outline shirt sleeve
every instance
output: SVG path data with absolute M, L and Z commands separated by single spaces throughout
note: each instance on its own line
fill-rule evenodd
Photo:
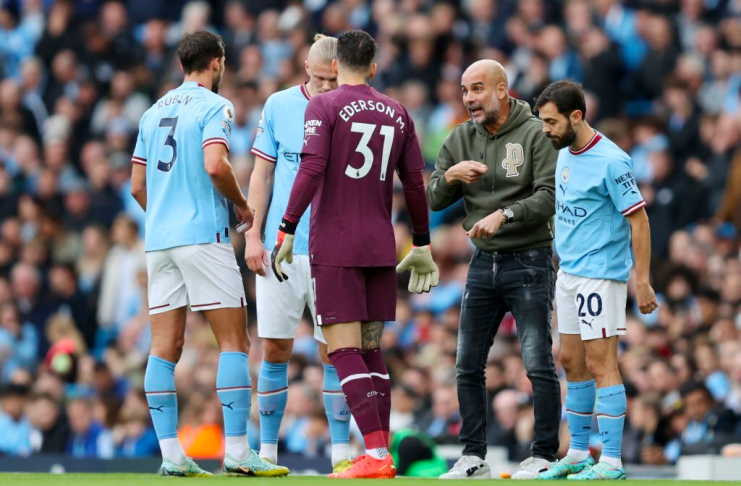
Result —
M 140 122 L 139 131 L 131 161 L 133 165 L 134 164 L 145 166 L 147 165 L 147 154 L 146 149 L 142 135 L 143 129 L 143 124 L 144 123 Z
M 323 107 L 317 98 L 313 98 L 308 104 L 305 114 L 304 136 L 303 147 L 299 169 L 291 191 L 285 215 L 288 220 L 298 222 L 306 210 L 314 196 L 320 187 L 325 173 L 329 154 L 331 131 L 329 124 L 329 120 Z
M 320 98 L 316 97 L 310 100 L 305 113 L 304 136 L 302 151 L 302 157 L 306 155 L 314 155 L 328 159 L 330 154 L 330 145 L 331 131 L 330 122 Z
M 625 216 L 627 216 L 644 207 L 646 203 L 641 195 L 633 173 L 632 161 L 628 158 L 622 157 L 617 160 L 613 160 L 608 163 L 605 182 L 609 196 L 617 210 Z
M 202 149 L 213 144 L 223 144 L 229 151 L 229 143 L 231 132 L 235 119 L 235 110 L 232 104 L 228 102 L 225 102 L 210 111 L 204 124 L 202 138 Z
M 412 118 L 407 115 L 408 123 L 408 132 L 403 151 L 397 169 L 403 188 L 406 206 L 411 219 L 414 233 L 429 233 L 429 212 L 424 184 L 423 171 L 425 165 Z
M 266 103 L 261 114 L 254 143 L 251 152 L 254 155 L 274 163 L 277 161 L 278 149 L 274 134 L 271 97 Z

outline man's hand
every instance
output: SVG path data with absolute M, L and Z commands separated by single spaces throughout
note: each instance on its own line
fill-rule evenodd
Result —
M 647 282 L 637 284 L 636 289 L 636 298 L 638 303 L 639 309 L 642 314 L 650 314 L 659 307 L 656 298 L 655 293 L 651 286 Z
M 259 231 L 253 228 L 245 233 L 245 240 L 246 244 L 245 249 L 245 262 L 250 270 L 260 276 L 266 276 L 265 268 L 270 264 L 263 246 Z
M 276 243 L 272 252 L 271 259 L 273 272 L 280 283 L 288 279 L 287 274 L 283 271 L 282 266 L 283 261 L 290 265 L 293 261 L 293 250 L 294 236 L 298 223 L 288 220 L 284 217 L 281 222 L 280 227 L 278 231 Z
M 248 206 L 246 198 L 241 205 L 234 204 L 234 212 L 239 222 L 237 228 L 238 232 L 247 231 L 252 224 L 254 216 L 254 211 Z M 248 223 L 246 227 L 244 227 L 244 223 Z M 243 229 L 240 231 L 241 228 L 245 228 Z
M 411 268 L 411 274 L 408 289 L 411 292 L 418 293 L 429 292 L 431 288 L 438 285 L 439 279 L 439 271 L 437 266 L 432 258 L 430 247 L 428 244 L 427 246 L 413 247 L 407 256 L 400 262 L 396 268 L 397 273 L 402 273 Z
M 499 231 L 506 218 L 501 210 L 499 210 L 473 224 L 474 225 L 468 233 L 471 238 L 484 238 L 484 239 L 492 237 Z
M 475 161 L 463 161 L 454 165 L 445 172 L 446 181 L 450 184 L 457 182 L 462 182 L 468 184 L 472 184 L 478 182 L 485 173 L 487 172 L 488 168 L 485 164 Z

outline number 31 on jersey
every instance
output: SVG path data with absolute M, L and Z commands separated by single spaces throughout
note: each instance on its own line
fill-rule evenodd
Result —
M 360 168 L 356 168 L 349 164 L 346 167 L 345 174 L 354 179 L 360 179 L 368 175 L 374 163 L 374 154 L 368 145 L 378 126 L 379 125 L 355 122 L 351 126 L 351 132 L 361 133 L 362 136 L 355 151 L 363 155 L 364 159 L 364 163 Z M 384 138 L 382 154 L 380 181 L 385 181 L 388 164 L 394 137 L 394 126 L 381 125 L 379 132 Z

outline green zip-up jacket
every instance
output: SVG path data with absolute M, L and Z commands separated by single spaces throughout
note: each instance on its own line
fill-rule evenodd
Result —
M 511 208 L 514 214 L 514 222 L 502 226 L 496 235 L 488 239 L 474 238 L 474 244 L 480 249 L 486 251 L 519 251 L 534 248 L 551 246 L 553 237 L 552 218 L 555 212 L 555 172 L 558 152 L 542 131 L 542 122 L 534 116 L 527 102 L 510 98 L 510 113 L 506 121 L 496 134 L 489 134 L 484 127 L 469 120 L 457 126 L 446 138 L 436 161 L 436 168 L 427 187 L 427 194 L 430 207 L 433 211 L 440 211 L 463 197 L 467 215 L 462 226 L 468 231 L 481 219 L 500 209 Z M 454 165 L 465 160 L 479 161 L 487 165 L 488 170 L 476 184 L 467 184 L 457 181 L 450 185 L 445 178 L 445 172 Z

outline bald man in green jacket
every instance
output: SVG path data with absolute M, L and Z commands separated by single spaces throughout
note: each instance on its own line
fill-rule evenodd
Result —
M 555 212 L 555 170 L 558 153 L 542 131 L 542 122 L 534 116 L 528 104 L 509 96 L 506 71 L 497 61 L 483 60 L 472 64 L 461 77 L 462 99 L 472 118 L 457 126 L 446 139 L 438 157 L 427 191 L 430 209 L 439 211 L 463 198 L 467 216 L 462 224 L 476 247 L 470 266 L 462 303 L 458 341 L 456 367 L 457 386 L 462 420 L 460 439 L 464 445 L 463 456 L 442 479 L 488 478 L 492 475 L 485 461 L 487 404 L 484 371 L 488 355 L 503 316 L 509 311 L 515 316 L 524 365 L 532 385 L 535 413 L 535 438 L 531 447 L 531 457 L 524 461 L 512 479 L 533 479 L 556 459 L 561 410 L 560 389 L 552 356 L 551 319 L 555 280 L 551 246 L 553 237 L 552 218 Z

